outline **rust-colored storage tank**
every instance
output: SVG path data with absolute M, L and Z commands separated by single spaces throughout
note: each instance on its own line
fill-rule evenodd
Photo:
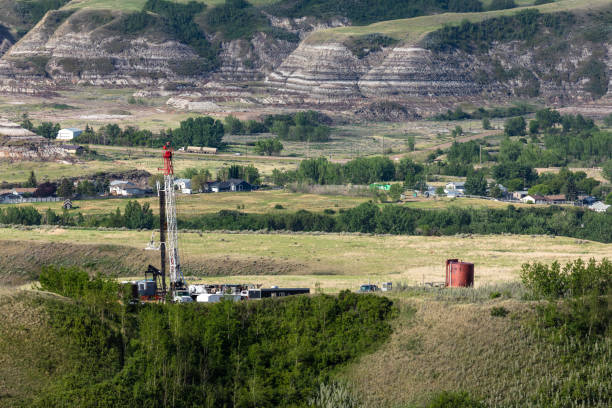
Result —
M 457 259 L 448 259 L 446 262 L 446 278 L 445 287 L 473 287 L 474 283 L 474 264 L 466 262 L 460 261 Z

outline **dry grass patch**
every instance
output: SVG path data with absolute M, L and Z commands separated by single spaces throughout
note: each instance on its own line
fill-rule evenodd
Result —
M 537 344 L 521 325 L 522 318 L 529 312 L 530 305 L 513 300 L 493 301 L 482 304 L 452 304 L 425 299 L 413 299 L 399 301 L 401 313 L 390 341 L 375 353 L 364 357 L 345 372 L 345 376 L 356 385 L 359 395 L 365 396 L 368 407 L 393 406 L 416 403 L 423 404 L 432 393 L 443 390 L 466 391 L 485 400 L 491 406 L 531 406 L 529 398 L 536 393 L 542 377 L 554 371 L 556 363 L 544 346 Z M 505 317 L 491 316 L 491 308 L 501 305 L 511 313 Z

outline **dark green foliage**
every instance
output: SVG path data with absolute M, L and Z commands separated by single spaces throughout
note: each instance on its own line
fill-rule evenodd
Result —
M 220 181 L 225 181 L 231 179 L 242 179 L 252 184 L 259 184 L 259 179 L 260 177 L 258 169 L 251 164 L 247 166 L 236 165 L 232 165 L 228 167 L 223 167 L 218 170 L 217 175 L 217 179 Z
M 38 183 L 37 184 L 37 180 L 34 171 L 32 170 L 25 185 L 25 187 L 36 188 Z
M 74 187 L 73 183 L 69 179 L 63 178 L 60 183 L 57 189 L 57 194 L 59 197 L 66 198 L 72 197 L 74 193 Z
M 129 201 L 124 210 L 124 226 L 130 229 L 150 229 L 154 226 L 153 218 L 153 214 L 151 209 L 149 203 L 145 203 L 141 206 L 138 201 Z
M 480 1 L 472 0 L 389 0 L 382 1 L 376 0 L 289 0 L 282 3 L 268 7 L 267 11 L 275 15 L 293 17 L 313 16 L 321 18 L 328 18 L 342 16 L 349 18 L 353 24 L 364 25 L 379 21 L 414 17 L 448 11 L 461 12 L 482 11 L 482 5 Z
M 612 242 L 612 221 L 607 214 L 601 214 L 579 208 L 562 208 L 553 206 L 544 208 L 515 208 L 510 206 L 506 209 L 465 209 L 453 208 L 446 210 L 419 210 L 396 206 L 385 206 L 381 209 L 374 203 L 365 203 L 352 209 L 342 211 L 338 217 L 302 211 L 291 213 L 246 214 L 235 211 L 227 211 L 179 220 L 179 225 L 183 228 L 200 228 L 206 230 L 275 230 L 378 233 L 406 235 L 453 235 L 459 233 L 498 234 L 502 233 L 525 234 L 547 234 L 576 237 L 604 242 Z
M 269 25 L 268 21 L 265 15 L 245 0 L 226 0 L 225 4 L 213 8 L 206 16 L 206 22 L 210 30 L 222 33 L 223 37 L 228 40 L 243 38 L 250 39 L 256 32 L 265 30 Z
M 0 41 L 2 41 L 6 39 L 11 43 L 15 43 L 16 41 L 14 37 L 10 31 L 5 25 L 1 24 L 0 25 Z
M 0 208 L 0 224 L 10 224 L 33 225 L 39 225 L 41 221 L 41 216 L 35 208 L 31 206 L 16 207 L 12 206 L 13 207 L 8 207 L 4 210 Z
M 573 404 L 589 406 L 609 406 L 612 400 L 608 391 L 612 385 L 612 365 L 604 363 L 609 360 L 609 340 L 612 333 L 612 264 L 607 258 L 598 263 L 593 258 L 586 263 L 579 259 L 566 264 L 563 268 L 556 262 L 549 266 L 538 263 L 523 265 L 521 276 L 524 284 L 535 298 L 547 297 L 550 301 L 537 307 L 537 318 L 532 323 L 537 335 L 556 346 L 564 375 L 562 382 L 539 389 L 542 406 L 559 406 Z M 594 361 L 599 369 L 590 369 Z
M 158 137 L 153 135 L 151 131 L 145 130 L 141 130 L 131 126 L 122 129 L 116 124 L 109 124 L 101 127 L 98 132 L 87 126 L 85 130 L 75 139 L 78 143 L 97 144 L 119 146 L 142 146 L 155 147 L 160 146 L 165 142 Z
M 38 127 L 34 128 L 34 132 L 41 136 L 42 136 L 48 139 L 55 139 L 61 127 L 59 123 L 54 124 L 50 122 L 42 122 Z
M 487 182 L 483 172 L 480 171 L 469 174 L 465 183 L 465 190 L 467 195 L 485 196 L 487 192 Z
M 348 37 L 343 43 L 357 58 L 363 58 L 371 53 L 380 51 L 384 47 L 388 47 L 397 43 L 398 41 L 390 37 L 376 33 L 356 37 L 352 36 Z
M 311 297 L 303 296 L 236 303 L 224 302 L 214 304 L 121 306 L 116 302 L 118 290 L 107 296 L 114 304 L 92 300 L 89 288 L 97 282 L 76 271 L 65 271 L 64 277 L 55 270 L 51 287 L 64 288 L 63 284 L 74 275 L 77 285 L 69 290 L 77 301 L 73 304 L 52 300 L 45 304 L 53 315 L 53 330 L 69 339 L 75 353 L 75 361 L 81 361 L 66 376 L 36 398 L 36 406 L 78 406 L 82 407 L 107 406 L 123 407 L 144 406 L 231 406 L 250 407 L 305 406 L 320 382 L 327 381 L 336 369 L 386 340 L 392 331 L 388 321 L 393 315 L 393 304 L 386 298 L 373 295 L 359 295 L 344 291 L 336 297 L 321 295 Z
M 224 127 L 222 122 L 207 116 L 206 117 L 188 118 L 180 123 L 180 127 L 172 132 L 172 141 L 174 146 L 197 146 L 220 147 L 224 132 Z
M 431 119 L 441 121 L 449 121 L 471 119 L 498 118 L 510 117 L 522 115 L 534 112 L 534 108 L 526 104 L 519 104 L 507 107 L 497 107 L 488 109 L 480 107 L 471 113 L 466 112 L 458 105 L 453 112 L 450 108 L 446 113 L 437 114 Z
M 483 141 L 470 141 L 462 143 L 453 142 L 453 143 L 447 154 L 448 160 L 454 162 L 458 162 L 467 164 L 472 163 L 478 163 L 480 160 L 481 146 L 487 144 Z M 489 155 L 486 150 L 482 150 L 482 161 L 484 162 L 489 160 Z
M 331 130 L 327 125 L 331 122 L 330 118 L 319 112 L 310 110 L 286 115 L 269 115 L 264 120 L 264 124 L 275 134 L 282 140 L 321 142 L 329 141 Z
M 590 195 L 596 187 L 600 185 L 600 182 L 592 178 L 587 178 L 585 173 L 581 171 L 571 172 L 566 168 L 562 168 L 557 174 L 551 173 L 543 173 L 538 179 L 537 183 L 528 190 L 530 194 L 548 195 L 551 194 L 566 194 L 570 200 L 575 199 L 578 193 Z
M 93 73 L 101 75 L 108 75 L 115 71 L 115 62 L 112 58 L 104 57 L 100 58 L 84 59 L 68 57 L 58 59 L 58 63 L 65 72 L 79 76 L 84 73 Z
M 512 118 L 508 119 L 504 124 L 504 131 L 506 135 L 511 136 L 521 136 L 526 134 L 526 122 L 523 116 L 518 116 L 520 117 Z
M 565 297 L 580 297 L 595 291 L 598 295 L 605 295 L 612 287 L 612 262 L 605 259 L 598 263 L 593 258 L 587 263 L 579 259 L 567 264 L 562 268 L 558 262 L 548 265 L 536 262 L 532 264 L 522 264 L 521 278 L 524 284 L 532 293 L 536 297 L 552 298 Z
M 496 317 L 504 317 L 508 315 L 510 313 L 509 312 L 505 307 L 501 306 L 497 307 L 493 307 L 490 312 L 491 316 Z
M 604 177 L 609 181 L 612 182 L 612 160 L 607 160 L 609 161 L 606 161 L 602 168 L 602 172 Z
M 594 56 L 591 56 L 590 58 L 581 64 L 577 72 L 578 77 L 588 78 L 588 82 L 585 86 L 586 91 L 592 94 L 593 97 L 597 98 L 601 97 L 607 93 L 609 81 L 608 70 L 606 64 Z
M 164 0 L 147 0 L 142 11 L 151 11 L 163 17 L 165 23 L 164 28 L 170 34 L 180 41 L 191 46 L 201 58 L 199 62 L 203 65 L 205 70 L 212 70 L 218 67 L 217 55 L 218 51 L 217 47 L 210 43 L 194 21 L 194 17 L 205 9 L 206 6 L 202 3 L 191 1 L 186 4 L 177 3 Z
M 28 27 L 32 27 L 41 20 L 48 11 L 59 9 L 71 0 L 28 0 L 16 2 L 16 10 Z
M 430 403 L 425 408 L 486 408 L 485 404 L 473 398 L 466 392 L 451 392 L 445 391 L 436 395 Z
M 158 27 L 161 22 L 158 18 L 151 14 L 145 11 L 141 11 L 136 13 L 128 14 L 122 17 L 119 26 L 119 31 L 123 34 L 134 34 L 139 33 L 145 30 L 150 27 Z
M 282 144 L 278 138 L 268 138 L 259 140 L 255 143 L 254 150 L 257 154 L 270 156 L 279 154 L 283 148 Z
M 517 7 L 516 3 L 512 0 L 493 0 L 488 8 L 488 10 L 501 10 L 515 8 Z
M 534 9 L 520 11 L 513 15 L 497 17 L 474 23 L 465 20 L 459 25 L 448 25 L 430 34 L 425 38 L 424 43 L 427 48 L 436 51 L 447 51 L 459 49 L 469 53 L 484 53 L 496 42 L 522 41 L 530 42 L 547 41 L 550 36 L 561 37 L 570 30 L 576 21 L 576 17 L 572 14 L 565 12 L 550 14 L 543 14 Z

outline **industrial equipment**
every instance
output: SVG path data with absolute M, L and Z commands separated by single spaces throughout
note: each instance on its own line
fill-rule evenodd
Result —
M 447 259 L 446 264 L 446 272 L 445 287 L 473 287 L 474 283 L 474 264 L 466 262 L 460 261 L 457 259 Z

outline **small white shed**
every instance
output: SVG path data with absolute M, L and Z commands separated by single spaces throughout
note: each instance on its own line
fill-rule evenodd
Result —
M 60 140 L 73 140 L 74 138 L 79 136 L 83 131 L 79 129 L 75 128 L 66 128 L 58 131 L 57 138 L 55 139 Z

